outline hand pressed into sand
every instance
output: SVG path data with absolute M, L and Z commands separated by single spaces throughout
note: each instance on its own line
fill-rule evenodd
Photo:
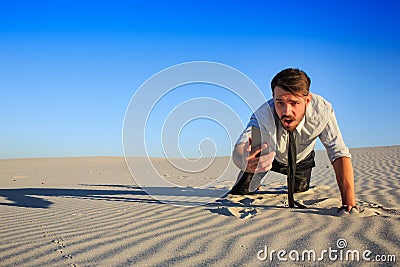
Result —
M 345 211 L 350 212 L 352 208 L 356 207 L 355 195 L 354 184 L 354 173 L 351 158 L 347 157 L 342 157 L 337 159 L 332 163 L 334 168 L 335 173 L 338 186 L 341 193 L 342 203 L 342 207 L 344 207 Z
M 273 151 L 268 153 L 268 143 L 263 143 L 259 145 L 252 148 L 251 143 L 251 138 L 247 141 L 244 148 L 245 153 L 244 154 L 244 158 L 247 164 L 245 171 L 251 173 L 256 173 L 269 171 L 272 167 L 272 163 L 276 154 Z

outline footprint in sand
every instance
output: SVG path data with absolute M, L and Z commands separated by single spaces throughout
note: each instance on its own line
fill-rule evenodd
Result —
M 57 238 L 51 242 L 57 244 L 57 248 L 53 251 L 55 251 L 61 254 L 63 253 L 63 248 L 65 248 L 64 244 L 63 243 L 63 239 L 60 237 Z
M 227 209 L 232 215 L 240 219 L 246 219 L 250 218 L 256 214 L 257 212 L 258 211 L 254 208 L 243 208 L 235 207 L 231 207 Z
M 56 239 L 52 240 L 52 243 L 57 244 L 57 248 L 53 251 L 59 252 L 57 253 L 62 254 L 64 253 L 63 249 L 65 248 L 64 241 L 65 240 L 61 237 L 57 237 Z M 66 255 L 63 255 L 63 257 L 68 259 L 72 259 L 72 255 L 68 254 L 64 254 Z

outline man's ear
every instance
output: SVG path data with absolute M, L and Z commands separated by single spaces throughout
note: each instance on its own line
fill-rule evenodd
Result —
M 313 94 L 309 93 L 306 98 L 306 106 L 308 106 L 312 99 L 312 95 Z

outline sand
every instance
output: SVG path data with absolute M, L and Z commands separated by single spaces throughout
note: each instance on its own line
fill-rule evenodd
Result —
M 325 265 L 347 265 L 394 266 L 394 257 L 400 258 L 400 146 L 352 149 L 357 201 L 365 207 L 362 213 L 338 215 L 337 208 L 341 204 L 333 170 L 324 151 L 318 151 L 311 182 L 312 188 L 307 192 L 295 195 L 296 199 L 307 205 L 307 209 L 287 209 L 285 177 L 278 174 L 270 174 L 265 181 L 263 190 L 252 196 L 227 196 L 201 206 L 180 207 L 162 202 L 148 195 L 131 177 L 123 158 L 117 157 L 98 157 L 0 160 L 0 266 L 237 266 L 304 265 L 308 266 Z M 206 182 L 218 176 L 218 171 L 214 170 L 206 175 L 181 174 L 161 159 L 154 159 L 161 175 L 183 185 L 187 180 L 190 186 L 202 179 Z M 214 190 L 228 190 L 230 181 L 224 179 Z M 355 258 L 344 258 L 350 250 L 359 252 L 359 261 Z M 236 176 L 238 170 L 230 168 L 227 174 Z M 306 254 L 311 250 L 316 252 L 315 260 Z M 222 166 L 227 159 L 221 158 L 214 162 Z M 369 260 L 385 259 L 386 262 L 367 262 Z M 321 254 L 324 250 L 333 252 L 330 259 L 328 253 Z M 366 252 L 367 258 L 361 257 Z

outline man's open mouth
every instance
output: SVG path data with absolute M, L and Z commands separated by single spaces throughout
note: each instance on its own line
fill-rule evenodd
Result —
M 294 121 L 295 120 L 289 119 L 284 119 L 282 120 L 283 126 L 287 127 L 291 126 Z
M 284 122 L 290 124 L 292 121 L 293 123 L 293 120 L 287 119 L 285 119 Z

